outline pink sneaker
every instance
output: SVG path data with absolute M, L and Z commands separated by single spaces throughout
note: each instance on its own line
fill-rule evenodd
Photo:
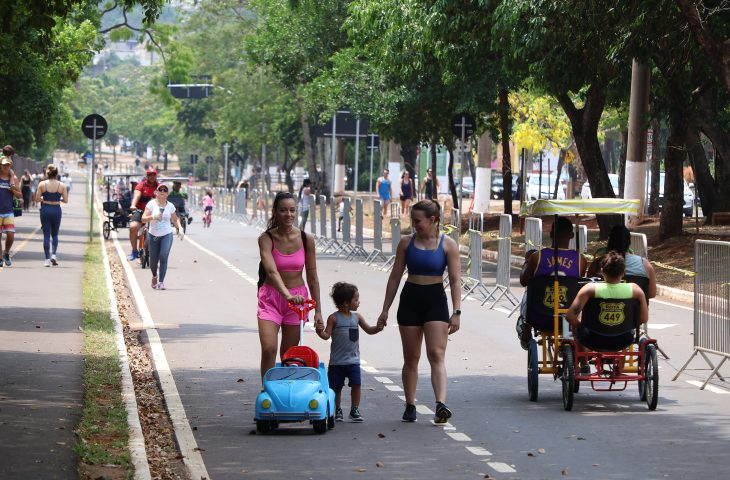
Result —
M 151 282 L 151 287 L 154 289 L 156 289 L 158 284 L 158 278 L 157 276 L 153 276 Z

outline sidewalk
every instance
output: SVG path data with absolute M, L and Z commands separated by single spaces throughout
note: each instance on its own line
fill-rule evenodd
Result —
M 77 479 L 77 458 L 73 448 L 76 439 L 74 431 L 80 419 L 82 400 L 83 335 L 81 331 L 83 258 L 87 247 L 89 218 L 84 205 L 86 201 L 84 177 L 77 176 L 74 180 L 69 203 L 64 205 L 58 248 L 59 267 L 43 268 L 43 239 L 38 210 L 32 209 L 16 219 L 16 236 L 13 248 L 13 266 L 0 269 L 4 291 L 0 313 L 0 479 Z

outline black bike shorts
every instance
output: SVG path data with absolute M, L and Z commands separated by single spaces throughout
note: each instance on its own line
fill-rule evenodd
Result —
M 443 284 L 439 283 L 424 285 L 406 282 L 401 292 L 399 305 L 397 313 L 397 320 L 399 325 L 404 326 L 423 326 L 425 322 L 434 321 L 442 321 L 448 323 L 450 318 L 446 293 Z
M 142 222 L 142 215 L 144 211 L 145 210 L 136 209 L 138 210 L 133 211 L 131 215 L 130 222 Z

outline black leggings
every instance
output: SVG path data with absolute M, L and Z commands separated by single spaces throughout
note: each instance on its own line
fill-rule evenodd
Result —
M 397 320 L 399 325 L 404 326 L 422 326 L 429 321 L 438 321 L 449 322 L 449 316 L 448 303 L 443 284 L 439 283 L 424 285 L 406 282 L 401 292 L 399 305 L 397 313 Z

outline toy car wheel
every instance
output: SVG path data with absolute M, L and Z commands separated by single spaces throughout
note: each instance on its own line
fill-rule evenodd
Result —
M 330 415 L 329 409 L 328 408 L 327 427 L 329 430 L 334 429 L 335 425 L 335 419 L 334 415 Z
M 562 347 L 563 366 L 561 379 L 562 383 L 563 405 L 565 410 L 568 411 L 572 410 L 575 384 L 575 370 L 574 366 L 573 349 L 569 344 Z
M 529 401 L 537 402 L 538 394 L 539 370 L 537 342 L 531 338 L 528 349 L 527 373 Z
M 328 420 L 325 418 L 326 419 L 318 420 L 313 420 L 313 426 L 314 432 L 318 434 L 322 434 L 326 433 L 328 427 L 327 424 Z
M 264 434 L 269 433 L 272 429 L 272 422 L 268 420 L 256 420 L 257 433 Z
M 650 410 L 655 410 L 657 406 L 658 400 L 659 376 L 656 345 L 651 344 L 646 346 L 645 376 L 646 374 L 646 399 L 647 405 Z
M 110 235 L 111 229 L 111 225 L 109 221 L 105 221 L 103 224 L 103 235 L 104 239 L 108 240 Z

